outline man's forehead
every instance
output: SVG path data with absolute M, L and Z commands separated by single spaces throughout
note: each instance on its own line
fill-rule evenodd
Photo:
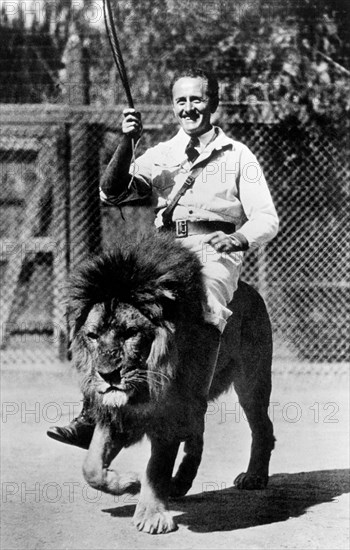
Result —
M 181 77 L 174 83 L 173 90 L 173 98 L 190 95 L 207 95 L 207 80 L 199 76 L 197 77 L 188 77 Z

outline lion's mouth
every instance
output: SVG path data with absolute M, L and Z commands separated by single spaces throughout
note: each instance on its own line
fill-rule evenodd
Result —
M 103 392 L 100 393 L 108 393 L 112 391 L 125 391 L 125 388 L 120 388 L 116 386 L 113 386 L 115 385 L 109 387 Z
M 105 388 L 102 388 L 97 392 L 104 395 L 113 392 L 120 392 L 127 393 L 131 390 L 131 386 L 126 384 L 121 384 L 117 385 L 109 385 L 109 386 Z

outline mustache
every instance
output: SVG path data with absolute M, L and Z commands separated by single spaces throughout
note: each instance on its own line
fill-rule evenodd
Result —
M 196 111 L 184 111 L 184 112 L 180 114 L 181 119 L 182 118 L 187 117 L 194 118 L 198 118 L 200 115 L 201 114 Z

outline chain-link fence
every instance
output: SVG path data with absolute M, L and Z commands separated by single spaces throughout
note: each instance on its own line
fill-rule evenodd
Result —
M 99 178 L 118 142 L 121 108 L 104 109 L 40 106 L 3 106 L 1 108 L 2 125 L 0 133 L 1 187 L 1 296 L 2 362 L 43 362 L 66 356 L 67 334 L 65 292 L 68 274 L 90 253 L 109 247 L 125 236 L 145 232 L 152 222 L 152 211 L 147 207 L 101 208 L 98 197 Z M 348 271 L 349 251 L 346 239 L 350 226 L 348 142 L 346 133 L 288 121 L 270 124 L 245 122 L 237 107 L 226 105 L 224 131 L 251 147 L 263 166 L 281 221 L 280 233 L 275 240 L 258 252 L 247 255 L 242 278 L 256 286 L 266 299 L 275 332 L 275 354 L 289 356 L 299 360 L 332 362 L 334 366 L 349 359 L 349 280 Z M 138 152 L 159 141 L 169 138 L 176 130 L 169 110 L 149 107 L 143 108 L 144 132 Z

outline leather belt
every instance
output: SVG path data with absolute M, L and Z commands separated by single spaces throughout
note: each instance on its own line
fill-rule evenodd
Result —
M 160 227 L 160 231 L 169 231 L 176 234 L 175 235 L 176 238 L 182 238 L 194 235 L 211 233 L 215 231 L 222 231 L 227 234 L 231 234 L 235 232 L 235 224 L 229 222 L 217 221 L 207 221 L 203 220 L 199 221 L 191 221 L 184 219 L 178 219 L 173 222 L 165 227 L 164 226 Z

